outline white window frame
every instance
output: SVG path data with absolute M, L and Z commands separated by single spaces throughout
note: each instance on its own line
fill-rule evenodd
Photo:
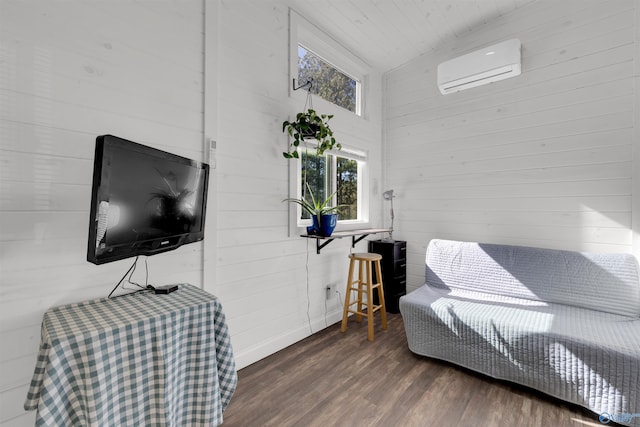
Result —
M 368 156 L 367 152 L 343 145 L 342 150 L 328 150 L 324 154 L 330 154 L 334 163 L 336 162 L 336 156 L 350 159 L 358 161 L 358 215 L 359 219 L 353 220 L 341 220 L 339 219 L 335 230 L 367 228 L 369 225 L 369 175 Z M 288 159 L 290 167 L 289 169 L 290 177 L 290 197 L 295 198 L 302 198 L 302 159 Z M 306 234 L 306 227 L 311 225 L 311 219 L 302 219 L 302 209 L 297 203 L 289 203 L 290 207 L 289 211 L 290 219 L 289 223 L 291 227 L 290 234 Z M 310 154 L 314 154 L 315 148 L 312 142 L 299 146 L 299 152 L 308 149 Z M 337 180 L 334 167 L 332 177 L 332 187 L 335 191 Z
M 292 83 L 295 78 L 296 87 L 306 82 L 298 82 L 298 45 L 302 45 L 306 49 L 344 74 L 356 81 L 357 89 L 355 115 L 361 117 L 366 117 L 366 94 L 368 90 L 368 72 L 369 68 L 366 63 L 306 19 L 293 10 L 289 8 L 290 27 L 289 52 L 290 83 Z M 355 113 L 315 95 L 312 102 L 322 105 L 322 110 L 336 108 L 351 114 Z M 304 105 L 308 91 L 302 89 L 294 91 L 292 85 L 289 84 L 289 97 Z
M 302 89 L 294 91 L 292 83 L 295 77 L 296 87 L 306 82 L 298 82 L 298 44 L 302 46 L 358 82 L 356 105 L 356 113 L 317 96 L 313 96 L 314 109 L 322 114 L 331 114 L 335 116 L 331 123 L 334 132 L 340 132 L 341 150 L 332 150 L 327 153 L 343 157 L 358 160 L 358 200 L 359 220 L 338 220 L 336 230 L 369 228 L 370 224 L 370 169 L 368 152 L 352 145 L 343 137 L 343 133 L 333 127 L 334 122 L 348 125 L 360 120 L 368 120 L 367 97 L 369 90 L 369 76 L 371 69 L 367 64 L 315 25 L 293 10 L 289 8 L 289 73 L 289 96 L 292 108 L 291 117 L 295 118 L 296 113 L 300 111 L 306 103 L 307 91 Z M 289 159 L 289 198 L 300 198 L 302 193 L 301 166 L 301 159 Z M 306 226 L 311 225 L 311 220 L 301 220 L 301 207 L 294 203 L 289 203 L 289 236 L 307 234 Z M 310 141 L 309 148 L 315 149 L 314 142 Z M 301 145 L 298 150 L 305 150 Z

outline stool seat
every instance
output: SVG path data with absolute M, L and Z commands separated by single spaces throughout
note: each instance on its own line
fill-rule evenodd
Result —
M 368 336 L 368 340 L 373 342 L 374 334 L 373 330 L 374 320 L 374 313 L 380 310 L 383 330 L 387 330 L 387 324 L 385 303 L 382 283 L 381 264 L 382 255 L 375 253 L 353 253 L 349 255 L 350 261 L 342 323 L 341 326 L 341 331 L 346 332 L 349 313 L 356 314 L 356 321 L 360 322 L 363 316 L 367 316 Z M 377 290 L 379 304 L 373 304 L 374 290 Z M 354 272 L 356 264 L 358 264 L 357 272 L 358 276 L 354 279 Z M 374 278 L 371 270 L 374 269 L 376 282 L 374 284 Z M 356 292 L 356 296 L 352 303 L 352 293 Z M 366 305 L 366 312 L 363 311 Z M 355 305 L 355 309 L 350 308 Z M 366 294 L 366 302 L 364 297 Z
M 352 259 L 366 261 L 374 261 L 378 260 L 378 261 L 382 259 L 382 255 L 375 253 L 353 253 L 349 254 L 349 259 Z

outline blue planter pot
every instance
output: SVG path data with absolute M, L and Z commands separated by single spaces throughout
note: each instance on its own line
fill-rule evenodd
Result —
M 313 229 L 318 235 L 326 237 L 330 237 L 337 224 L 338 214 L 329 214 L 327 215 L 322 215 L 320 220 L 320 224 L 318 224 L 318 219 L 316 215 L 312 216 L 312 224 Z

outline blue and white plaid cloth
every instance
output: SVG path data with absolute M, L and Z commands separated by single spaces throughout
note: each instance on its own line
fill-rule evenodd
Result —
M 160 295 L 144 292 L 109 299 L 105 298 L 53 308 L 46 312 L 43 319 L 41 344 L 36 367 L 24 407 L 27 411 L 37 409 L 36 426 L 217 426 L 223 422 L 223 414 L 237 385 L 235 363 L 224 313 L 218 298 L 191 285 L 181 284 L 178 290 L 170 294 Z

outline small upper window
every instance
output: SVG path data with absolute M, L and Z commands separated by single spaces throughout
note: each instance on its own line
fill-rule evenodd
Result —
M 360 82 L 346 74 L 305 47 L 299 44 L 298 47 L 298 82 L 303 83 L 309 81 L 313 81 L 311 92 L 332 103 L 359 115 L 358 108 L 358 103 L 360 87 Z

